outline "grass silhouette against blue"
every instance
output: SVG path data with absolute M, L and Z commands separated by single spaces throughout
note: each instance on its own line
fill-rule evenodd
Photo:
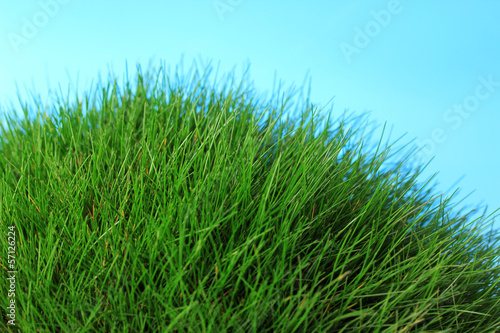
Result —
M 15 224 L 17 235 L 17 327 L 24 332 L 443 332 L 492 332 L 500 326 L 498 238 L 492 231 L 488 240 L 481 233 L 491 218 L 470 219 L 468 214 L 454 213 L 449 198 L 433 194 L 433 189 L 417 184 L 420 167 L 408 168 L 408 159 L 402 159 L 390 169 L 383 168 L 391 147 L 376 146 L 375 153 L 365 150 L 369 137 L 358 140 L 357 118 L 328 116 L 325 128 L 317 137 L 318 111 L 308 100 L 296 107 L 301 113 L 294 121 L 282 117 L 292 98 L 284 94 L 260 101 L 253 90 L 227 76 L 217 90 L 209 81 L 210 67 L 189 77 L 169 76 L 162 70 L 138 71 L 136 79 L 120 85 L 115 78 L 95 88 L 81 100 L 62 97 L 54 107 L 55 115 L 46 115 L 41 104 L 31 121 L 26 103 L 23 121 L 9 117 L 0 134 L 1 204 L 0 219 L 3 231 Z M 1 237 L 2 253 L 7 253 L 6 237 Z M 7 302 L 1 304 L 4 319 Z

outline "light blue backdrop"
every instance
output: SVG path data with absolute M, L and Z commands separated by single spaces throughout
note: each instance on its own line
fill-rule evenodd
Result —
M 259 91 L 271 90 L 275 74 L 287 84 L 301 84 L 308 73 L 312 79 L 311 90 L 312 101 L 324 106 L 333 96 L 333 109 L 336 115 L 347 109 L 359 112 L 371 111 L 371 119 L 393 128 L 391 138 L 395 139 L 406 133 L 405 142 L 413 140 L 423 148 L 419 161 L 424 162 L 436 157 L 423 173 L 422 182 L 438 171 L 436 192 L 450 194 L 457 185 L 462 188 L 457 200 L 474 191 L 463 203 L 469 207 L 488 204 L 488 214 L 500 206 L 499 186 L 500 104 L 500 1 L 410 1 L 260 1 L 238 0 L 174 1 L 124 1 L 68 0 L 16 1 L 0 0 L 0 102 L 2 114 L 16 98 L 17 84 L 23 94 L 29 89 L 35 89 L 47 101 L 49 88 L 67 91 L 69 83 L 73 92 L 77 84 L 80 92 L 88 88 L 99 72 L 106 78 L 109 66 L 119 75 L 124 72 L 126 60 L 133 71 L 137 62 L 147 65 L 152 58 L 176 66 L 184 54 L 184 63 L 189 66 L 194 58 L 212 59 L 222 73 L 236 66 L 237 73 L 250 63 L 250 75 Z

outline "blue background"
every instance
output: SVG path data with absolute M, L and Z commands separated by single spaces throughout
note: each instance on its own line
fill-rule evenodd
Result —
M 256 1 L 242 0 L 166 1 L 124 1 L 68 0 L 12 1 L 0 0 L 0 114 L 4 114 L 17 100 L 18 91 L 25 97 L 34 89 L 47 102 L 58 89 L 82 92 L 88 89 L 99 73 L 105 78 L 110 68 L 119 76 L 125 73 L 126 61 L 132 73 L 136 64 L 163 61 L 175 68 L 183 56 L 186 67 L 195 59 L 212 60 L 222 74 L 236 67 L 239 74 L 250 64 L 250 76 L 259 92 L 271 91 L 275 75 L 286 84 L 301 85 L 308 74 L 311 79 L 311 100 L 321 106 L 333 107 L 334 114 L 339 115 L 346 109 L 360 113 L 370 111 L 370 118 L 392 130 L 390 139 L 394 140 L 405 134 L 403 142 L 425 147 L 415 162 L 425 163 L 436 156 L 422 174 L 422 183 L 438 171 L 436 193 L 450 195 L 457 186 L 462 187 L 456 201 L 475 191 L 460 204 L 470 208 L 488 204 L 488 214 L 500 207 L 499 187 L 500 105 L 500 1 L 410 1 Z M 381 134 L 381 126 L 375 136 Z

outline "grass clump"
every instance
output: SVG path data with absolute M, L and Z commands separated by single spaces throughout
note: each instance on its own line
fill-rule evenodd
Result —
M 162 71 L 144 75 L 139 71 L 136 79 L 121 86 L 114 80 L 73 103 L 60 99 L 53 117 L 39 111 L 31 121 L 24 106 L 24 120 L 2 125 L 0 162 L 1 176 L 0 220 L 3 231 L 15 224 L 17 236 L 17 327 L 26 332 L 463 332 L 494 332 L 500 325 L 498 247 L 492 234 L 488 245 L 482 233 L 487 217 L 471 220 L 468 214 L 454 213 L 449 200 L 416 183 L 420 168 L 403 172 L 409 160 L 403 159 L 388 171 L 382 165 L 388 159 L 390 147 L 368 154 L 356 136 L 355 121 L 344 118 L 334 124 L 329 116 L 324 130 L 316 137 L 317 109 L 307 103 L 299 106 L 301 121 L 280 120 L 291 96 L 260 102 L 253 91 L 228 79 L 224 88 L 217 90 L 209 84 L 207 72 L 186 83 L 178 77 L 174 82 Z M 7 252 L 6 236 L 1 238 L 2 254 Z

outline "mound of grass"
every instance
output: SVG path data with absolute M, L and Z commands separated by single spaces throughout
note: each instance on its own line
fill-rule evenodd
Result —
M 161 70 L 152 75 L 139 72 L 135 81 L 120 85 L 114 80 L 73 103 L 61 99 L 54 117 L 37 110 L 36 117 L 29 121 L 27 105 L 24 120 L 9 119 L 0 136 L 1 202 L 0 222 L 6 235 L 10 226 L 16 226 L 16 327 L 25 332 L 494 332 L 500 325 L 498 247 L 496 234 L 487 239 L 482 235 L 487 217 L 471 220 L 468 214 L 454 213 L 449 198 L 444 199 L 417 183 L 420 167 L 404 171 L 409 162 L 405 158 L 388 170 L 382 168 L 391 147 L 368 153 L 356 138 L 355 121 L 344 118 L 334 124 L 329 114 L 325 128 L 317 137 L 317 108 L 303 102 L 300 118 L 281 120 L 289 98 L 260 102 L 252 90 L 228 80 L 222 90 L 210 85 L 206 74 L 196 75 L 188 82 L 173 80 Z M 6 268 L 7 237 L 1 237 L 2 269 Z M 2 327 L 7 327 L 6 301 L 2 301 Z

